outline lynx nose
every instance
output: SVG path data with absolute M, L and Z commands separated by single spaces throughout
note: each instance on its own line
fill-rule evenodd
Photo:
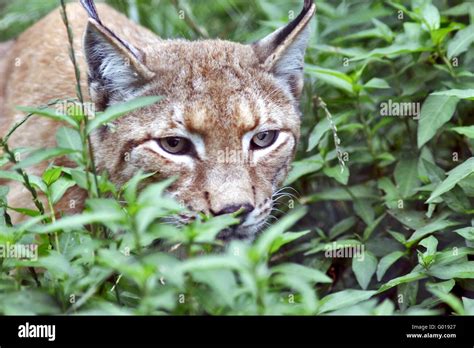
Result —
M 248 203 L 241 205 L 237 204 L 225 206 L 225 207 L 217 212 L 215 212 L 211 211 L 214 216 L 218 216 L 219 215 L 235 213 L 241 209 L 243 209 L 241 214 L 238 215 L 242 222 L 246 218 L 248 214 L 254 210 L 254 206 Z

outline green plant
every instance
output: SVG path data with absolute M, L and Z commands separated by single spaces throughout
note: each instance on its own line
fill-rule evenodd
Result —
M 88 134 L 97 127 L 133 109 L 158 101 L 160 97 L 140 99 L 111 108 L 88 122 L 78 96 L 76 105 L 63 114 L 52 109 L 58 100 L 43 108 L 24 108 L 27 122 L 34 122 L 33 117 L 49 117 L 66 123 L 57 133 L 58 148 L 33 152 L 17 163 L 15 153 L 23 150 L 8 148 L 8 134 L 2 138 L 0 164 L 14 166 L 0 171 L 0 178 L 19 181 L 31 192 L 37 211 L 8 206 L 6 185 L 0 187 L 0 245 L 38 244 L 38 260 L 0 258 L 0 312 L 6 314 L 40 313 L 177 314 L 474 314 L 474 221 L 473 217 L 474 177 L 473 139 L 474 61 L 474 4 L 415 0 L 411 1 L 318 1 L 317 23 L 313 23 L 314 36 L 307 55 L 307 79 L 301 105 L 303 113 L 302 142 L 286 184 L 296 189 L 278 197 L 278 220 L 250 244 L 238 240 L 226 245 L 214 238 L 221 229 L 236 222 L 235 216 L 206 217 L 181 228 L 162 222 L 184 208 L 162 194 L 173 179 L 137 190 L 146 173 L 139 173 L 123 187 L 115 187 L 104 173 L 97 173 L 90 160 Z M 108 1 L 164 37 L 181 35 L 191 38 L 204 35 L 201 24 L 206 20 L 208 34 L 247 42 L 259 38 L 284 22 L 299 2 L 269 1 L 164 2 L 158 11 L 151 11 L 153 1 L 136 2 Z M 84 213 L 54 219 L 55 203 L 75 184 L 90 193 Z M 78 165 L 75 169 L 52 166 L 40 177 L 26 174 L 25 167 L 66 155 Z M 8 212 L 12 209 L 30 216 L 24 223 L 12 226 Z M 191 17 L 182 22 L 176 13 L 182 6 Z M 35 197 L 41 190 L 49 200 L 45 208 Z M 16 4 L 0 10 L 14 19 Z M 15 25 L 3 32 L 0 20 L 1 38 L 15 34 Z M 362 253 L 350 258 L 337 257 L 356 250 Z M 11 130 L 21 133 L 21 123 Z M 16 30 L 23 30 L 23 23 L 18 22 Z M 263 18 L 263 28 L 255 24 Z

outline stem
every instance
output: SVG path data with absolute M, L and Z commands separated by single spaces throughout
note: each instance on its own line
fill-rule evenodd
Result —
M 118 284 L 122 276 L 122 274 L 118 275 L 114 275 L 115 281 L 114 285 L 112 289 L 115 293 L 116 298 L 117 302 L 120 306 L 123 306 L 120 296 L 120 293 L 118 288 Z
M 38 278 L 38 276 L 34 267 L 28 267 L 28 269 L 32 276 L 34 280 L 37 287 L 41 287 L 41 284 Z M 7 212 L 7 206 L 2 204 L 2 206 L 4 209 L 4 215 L 5 221 L 7 226 L 12 227 L 13 225 L 10 217 L 8 213 Z M 3 260 L 2 258 L 0 265 L 0 268 L 3 264 Z
M 141 248 L 141 246 L 140 235 L 135 222 L 135 216 L 132 216 L 132 220 L 131 225 L 134 238 L 135 246 L 137 253 Z
M 337 128 L 334 122 L 332 115 L 329 110 L 328 111 L 327 105 L 322 98 L 318 97 L 317 100 L 318 103 L 324 111 L 326 115 L 326 117 L 328 121 L 333 134 L 333 138 L 336 152 L 339 163 L 341 169 L 341 173 L 344 171 L 345 167 L 345 162 L 343 158 L 343 152 L 341 146 L 340 147 L 341 142 L 340 138 L 338 136 L 337 132 Z
M 456 75 L 450 61 L 447 58 L 442 52 L 440 47 L 438 46 L 437 48 L 437 52 L 439 56 L 440 56 L 443 61 L 447 66 L 450 72 L 451 76 L 451 77 L 456 78 Z
M 51 198 L 50 190 L 49 186 L 48 188 L 47 199 L 50 212 L 51 216 L 52 223 L 55 223 L 56 221 L 55 213 Z M 59 240 L 57 231 L 55 231 L 54 233 L 56 248 L 56 250 L 59 252 L 57 253 L 61 253 L 60 248 Z
M 17 169 L 16 172 L 22 176 L 23 180 L 23 184 L 31 194 L 33 198 L 33 201 L 37 209 L 41 215 L 45 215 L 44 207 L 40 200 L 38 199 L 38 195 L 36 189 L 30 184 L 29 178 L 26 172 L 22 169 Z M 5 152 L 8 156 L 9 160 L 14 164 L 18 163 L 13 152 L 9 148 L 8 144 L 6 144 L 3 140 L 1 145 L 2 145 Z M 11 225 L 11 221 L 10 217 L 5 210 L 4 214 L 7 218 Z M 53 245 L 50 234 L 47 235 L 50 241 L 51 246 Z M 9 208 L 5 206 L 5 209 Z M 42 222 L 44 223 L 44 219 Z
M 9 139 L 14 132 L 34 115 L 34 113 L 30 113 L 21 120 L 22 121 L 17 122 L 7 133 L 4 138 L 0 139 L 0 145 L 8 156 L 11 163 L 16 164 L 18 163 L 13 152 L 9 149 L 8 142 Z M 22 176 L 24 185 L 33 196 L 33 201 L 39 212 L 43 215 L 44 213 L 44 208 L 42 204 L 38 199 L 38 195 L 36 191 L 32 186 L 26 173 L 23 169 L 18 169 L 15 171 Z M 39 109 L 45 109 L 62 101 L 59 98 L 48 103 Z
M 74 47 L 74 42 L 73 33 L 70 27 L 64 0 L 60 0 L 61 4 L 61 13 L 63 21 L 66 27 L 67 35 L 69 44 L 70 58 L 74 68 L 76 84 L 76 92 L 80 105 L 83 118 L 83 126 L 81 130 L 81 137 L 86 140 L 83 144 L 83 159 L 86 165 L 87 171 L 92 173 L 96 189 L 96 193 L 97 197 L 101 197 L 100 193 L 93 152 L 89 135 L 86 135 L 86 130 L 88 122 L 88 117 L 85 113 L 84 106 L 84 100 L 80 80 L 80 70 L 76 58 Z M 86 175 L 89 195 L 91 192 L 91 183 L 88 175 Z
M 22 176 L 24 183 L 24 185 L 31 194 L 33 198 L 34 203 L 41 215 L 44 215 L 45 211 L 42 203 L 39 201 L 37 192 L 34 187 L 30 184 L 29 178 L 25 171 L 23 169 L 19 168 L 20 169 L 16 169 L 16 172 Z M 3 148 L 5 152 L 8 156 L 10 161 L 14 164 L 18 163 L 13 152 L 9 149 L 9 147 L 7 143 L 3 142 Z
M 34 115 L 36 115 L 33 113 L 29 113 L 20 121 L 15 124 L 14 125 L 8 132 L 2 140 L 1 138 L 0 145 L 3 147 L 8 141 L 10 137 L 14 132 Z M 46 109 L 51 106 L 55 105 L 61 102 L 63 102 L 76 101 L 72 99 L 66 99 L 62 100 L 60 99 L 56 99 L 52 101 L 51 101 L 44 105 L 38 108 L 41 109 Z

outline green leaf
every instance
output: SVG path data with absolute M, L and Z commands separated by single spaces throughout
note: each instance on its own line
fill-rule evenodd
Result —
M 470 197 L 474 197 L 474 173 L 472 173 L 458 183 L 465 195 L 466 196 Z M 464 198 L 468 199 L 467 197 Z
M 406 43 L 395 43 L 389 46 L 381 48 L 377 48 L 370 51 L 370 52 L 358 55 L 350 59 L 351 62 L 355 62 L 361 60 L 367 60 L 377 58 L 384 58 L 382 57 L 394 58 L 403 54 L 408 53 L 427 51 L 430 50 L 428 47 L 422 47 L 419 43 L 415 42 L 408 42 Z
M 72 118 L 67 115 L 60 113 L 55 110 L 46 108 L 45 109 L 41 109 L 29 107 L 18 106 L 17 109 L 26 113 L 38 115 L 58 121 L 62 121 L 67 123 L 72 126 L 72 127 L 77 129 L 78 128 L 78 124 Z
M 89 189 L 88 184 L 88 182 L 92 184 L 90 189 L 93 191 L 96 191 L 95 182 L 92 173 L 88 172 L 86 172 L 82 169 L 70 169 L 69 172 L 72 178 L 77 185 L 81 188 L 87 190 Z
M 70 263 L 65 256 L 53 250 L 54 251 L 50 251 L 50 254 L 44 257 L 40 257 L 37 263 L 41 267 L 45 268 L 57 279 L 65 279 L 69 276 L 72 276 L 74 273 L 73 269 Z
M 332 283 L 332 279 L 322 272 L 318 270 L 314 269 L 301 265 L 293 263 L 286 263 L 274 267 L 271 269 L 272 273 L 279 273 L 292 274 L 296 275 L 301 278 L 303 278 L 313 283 Z
M 447 265 L 439 266 L 436 265 L 430 268 L 429 274 L 437 278 L 442 279 L 462 278 L 469 279 L 474 279 L 474 261 L 466 261 L 468 262 Z
M 431 34 L 432 42 L 437 46 L 441 45 L 449 33 L 456 30 L 462 29 L 463 27 L 461 24 L 452 22 L 446 27 L 441 28 L 433 31 L 431 31 Z
M 457 263 L 461 263 L 467 261 L 467 257 L 470 255 L 474 255 L 474 250 L 470 248 L 464 247 L 458 247 L 458 249 L 447 249 L 443 251 L 435 253 L 435 261 L 436 267 L 451 264 Z
M 462 297 L 462 301 L 464 306 L 464 310 L 466 315 L 470 315 L 473 316 L 474 314 L 474 299 L 471 299 L 466 297 Z
M 121 104 L 117 104 L 112 106 L 107 109 L 102 113 L 96 115 L 96 117 L 89 122 L 86 130 L 87 134 L 100 126 L 113 121 L 125 114 L 138 109 L 154 104 L 163 99 L 161 96 L 146 96 L 144 97 L 140 97 Z
M 406 237 L 402 234 L 398 232 L 388 230 L 390 231 L 387 231 L 393 238 L 401 244 L 406 245 Z
M 75 182 L 72 180 L 65 178 L 60 178 L 52 184 L 50 188 L 51 192 L 51 199 L 54 205 L 55 204 L 63 197 L 63 196 L 68 189 L 74 186 L 75 186 Z
M 23 182 L 23 176 L 16 172 L 0 170 L 0 179 L 14 180 L 15 181 Z
M 363 301 L 365 301 L 372 297 L 377 291 L 370 291 L 360 290 L 348 289 L 328 295 L 321 299 L 318 310 L 318 314 L 320 314 L 336 310 L 354 305 Z
M 441 96 L 447 96 L 456 97 L 460 99 L 465 99 L 474 100 L 474 89 L 449 89 L 451 90 L 440 91 L 431 93 L 430 95 Z
M 355 198 L 353 202 L 353 205 L 355 213 L 363 220 L 365 224 L 369 226 L 373 223 L 375 216 L 375 212 L 369 200 L 367 200 Z
M 365 241 L 367 241 L 370 237 L 376 228 L 380 223 L 386 216 L 386 214 L 384 213 L 381 215 L 376 219 L 371 221 L 364 230 L 362 238 Z M 374 212 L 374 217 L 375 215 L 375 210 Z
M 69 157 L 77 163 L 81 163 L 81 154 L 83 147 L 81 137 L 77 130 L 65 127 L 58 128 L 56 135 L 56 141 L 58 146 L 62 148 L 69 149 L 73 150 L 77 152 L 70 155 Z
M 444 171 L 435 164 L 435 161 L 430 152 L 425 151 L 429 151 L 427 146 L 422 149 L 422 153 L 425 152 L 426 156 L 420 157 L 418 170 L 423 172 L 424 182 L 430 182 L 434 184 L 438 184 L 441 183 L 445 176 Z
M 472 24 L 467 27 L 457 32 L 453 39 L 449 43 L 447 49 L 447 53 L 448 59 L 458 56 L 463 53 L 467 51 L 474 41 L 474 25 Z
M 395 168 L 394 173 L 394 177 L 397 184 L 398 192 L 402 198 L 409 198 L 413 193 L 419 182 L 418 179 L 418 170 L 417 161 L 416 157 L 411 159 L 404 159 L 400 160 Z
M 450 208 L 457 212 L 463 213 L 468 210 L 469 210 L 470 206 L 469 200 L 464 193 L 461 188 L 457 187 L 453 187 L 450 191 L 445 192 L 442 196 L 442 198 Z M 445 174 L 443 170 L 432 163 L 424 160 L 422 160 L 423 165 L 430 181 L 437 186 L 442 182 L 445 177 Z M 440 198 L 436 199 L 439 200 Z M 426 147 L 423 148 L 426 149 Z
M 131 204 L 136 201 L 139 183 L 148 178 L 152 176 L 157 173 L 143 173 L 139 171 L 122 187 L 123 193 L 123 195 L 129 204 Z
M 398 285 L 396 290 L 398 299 L 404 298 L 399 303 L 399 307 L 402 312 L 406 311 L 409 306 L 414 306 L 417 301 L 417 297 L 419 289 L 420 281 L 409 282 L 403 283 Z
M 35 151 L 29 155 L 26 159 L 21 161 L 11 168 L 13 169 L 21 169 L 32 166 L 44 161 L 72 153 L 76 151 L 70 149 L 58 148 L 48 148 L 46 149 L 40 149 Z
M 372 22 L 375 26 L 378 31 L 385 40 L 390 43 L 393 39 L 394 34 L 393 33 L 389 26 L 386 25 L 386 24 L 379 20 L 375 18 L 372 18 Z
M 462 236 L 464 238 L 470 241 L 474 241 L 474 227 L 470 226 L 462 228 L 458 229 L 457 229 L 453 232 L 455 232 Z
M 376 270 L 377 266 L 377 260 L 375 256 L 367 251 L 362 254 L 364 257 L 354 257 L 352 261 L 352 268 L 358 282 L 362 289 L 366 290 Z
M 460 315 L 464 315 L 464 309 L 463 305 L 459 299 L 455 296 L 449 293 L 446 293 L 439 290 L 435 288 L 431 288 L 427 287 L 428 291 L 430 292 L 442 301 L 450 306 L 456 313 Z
M 460 224 L 456 221 L 446 220 L 444 218 L 440 218 L 436 220 L 435 220 L 420 228 L 415 231 L 408 240 L 408 242 L 414 242 L 418 240 L 431 233 L 445 229 L 449 227 L 454 226 Z
M 320 121 L 316 124 L 309 136 L 308 142 L 308 146 L 307 151 L 313 150 L 319 143 L 322 138 L 330 129 L 330 123 L 327 117 Z M 352 114 L 349 113 L 345 113 L 334 118 L 333 122 L 336 126 L 347 121 L 348 117 Z
M 418 261 L 420 265 L 422 265 L 425 269 L 429 269 L 435 261 L 436 255 L 436 251 L 438 244 L 438 240 L 433 236 L 429 236 L 418 243 L 419 246 L 422 246 L 426 248 L 426 251 L 422 253 L 420 250 L 417 250 Z
M 270 251 L 271 255 L 275 253 L 283 246 L 290 243 L 299 238 L 306 235 L 312 231 L 308 230 L 305 230 L 307 231 L 295 232 L 284 232 L 283 234 L 276 238 L 274 242 Z
M 471 157 L 463 163 L 448 172 L 448 176 L 432 193 L 429 198 L 425 203 L 429 203 L 433 202 L 436 198 L 440 196 L 444 193 L 450 190 L 460 181 L 468 176 L 474 172 L 474 157 Z
M 206 255 L 204 256 L 200 256 L 184 261 L 180 266 L 175 268 L 176 273 L 181 273 L 197 271 L 220 269 L 228 269 L 241 270 L 244 265 L 240 262 L 238 258 L 228 255 Z
M 117 212 L 107 211 L 102 212 L 85 212 L 84 214 L 68 216 L 58 220 L 54 223 L 37 227 L 31 230 L 37 233 L 42 234 L 62 230 L 70 230 L 79 229 L 86 225 L 99 222 L 106 221 L 110 222 L 115 221 L 119 221 L 123 219 L 123 215 Z
M 423 27 L 426 26 L 429 31 L 433 31 L 439 29 L 440 27 L 440 14 L 438 10 L 435 6 L 431 4 L 428 4 L 422 8 L 421 15 L 423 19 Z
M 474 139 L 474 125 L 472 126 L 458 127 L 454 127 L 450 129 L 450 130 L 454 131 L 471 139 Z
M 349 168 L 347 167 L 342 167 L 338 165 L 337 165 L 333 167 L 325 167 L 323 171 L 325 175 L 334 179 L 338 182 L 343 185 L 347 185 L 349 178 Z
M 429 220 L 424 213 L 413 210 L 403 209 L 394 209 L 387 212 L 401 223 L 411 229 L 416 229 L 424 227 L 429 221 Z
M 376 276 L 377 274 L 377 281 L 381 281 L 384 275 L 389 268 L 398 260 L 402 257 L 403 257 L 405 253 L 401 251 L 395 251 L 381 258 L 377 267 Z
M 336 70 L 327 69 L 312 65 L 307 64 L 305 68 L 305 72 L 330 85 L 351 94 L 354 92 L 353 87 L 353 82 L 351 78 L 347 75 Z
M 463 2 L 459 4 L 454 6 L 449 6 L 446 10 L 442 11 L 442 14 L 446 16 L 461 16 L 468 15 L 473 8 L 473 6 L 472 2 Z
M 444 293 L 448 293 L 452 290 L 456 283 L 454 279 L 451 279 L 446 281 L 434 283 L 428 282 L 426 284 L 427 289 L 436 289 Z
M 438 244 L 438 240 L 433 236 L 429 236 L 418 243 L 420 245 L 426 248 L 426 252 L 423 254 L 428 255 L 434 255 L 436 252 Z
M 258 238 L 253 247 L 255 251 L 259 258 L 265 258 L 269 253 L 272 249 L 273 245 L 284 232 L 302 218 L 307 212 L 307 207 L 299 207 L 294 209 L 288 214 L 281 219 L 275 224 L 271 226 Z
M 203 223 L 198 224 L 195 226 L 198 234 L 194 240 L 196 242 L 205 243 L 214 241 L 217 234 L 225 228 L 232 225 L 238 224 L 240 220 L 234 216 L 226 214 L 227 215 L 223 215 L 211 218 L 211 219 Z
M 51 185 L 58 180 L 61 175 L 62 171 L 62 168 L 60 167 L 55 167 L 49 169 L 44 172 L 42 178 L 46 185 L 49 186 Z
M 344 219 L 340 221 L 330 229 L 329 234 L 330 239 L 333 239 L 337 237 L 350 229 L 355 225 L 357 221 L 355 217 L 354 216 L 350 216 L 350 217 Z
M 422 107 L 418 128 L 417 138 L 418 144 L 418 148 L 420 148 L 430 140 L 436 133 L 438 129 L 451 119 L 456 109 L 456 106 L 459 100 L 458 97 L 441 95 L 430 95 L 425 101 Z
M 364 88 L 369 89 L 387 89 L 391 88 L 389 84 L 384 80 L 379 78 L 373 78 L 364 84 Z
M 217 269 L 212 269 L 210 270 L 194 271 L 192 276 L 194 280 L 201 283 L 206 284 L 213 289 L 216 293 L 218 299 L 211 297 L 211 300 L 218 301 L 222 299 L 225 304 L 232 307 L 234 302 L 234 298 L 238 290 L 238 289 L 233 272 L 231 270 Z M 172 301 L 173 297 L 169 300 Z
M 301 303 L 301 308 L 298 312 L 302 314 L 314 314 L 316 310 L 317 306 L 316 295 L 312 285 L 310 284 L 311 282 L 306 280 L 302 277 L 300 277 L 296 274 L 284 273 L 286 274 L 279 274 L 274 277 L 274 283 L 277 284 L 282 285 L 286 288 L 289 288 L 297 292 L 300 299 L 297 303 Z M 265 314 L 273 314 L 275 307 L 270 307 Z M 285 311 L 282 312 L 286 314 Z
M 172 177 L 162 181 L 146 186 L 139 196 L 137 202 L 141 209 L 136 214 L 135 219 L 137 228 L 140 233 L 144 233 L 149 225 L 158 218 L 181 212 L 183 208 L 179 203 L 170 197 L 166 197 L 163 195 L 166 188 L 174 182 L 176 178 Z
M 422 272 L 417 272 L 415 271 L 413 272 L 400 277 L 395 278 L 382 285 L 377 292 L 380 293 L 385 291 L 398 285 L 408 283 L 422 279 L 427 278 L 426 274 Z
M 290 185 L 301 177 L 305 175 L 319 171 L 324 165 L 324 160 L 320 154 L 308 158 L 300 161 L 296 161 L 292 163 L 292 167 L 284 184 L 285 185 Z
M 0 293 L 0 312 L 6 315 L 20 315 L 57 314 L 61 313 L 61 310 L 56 299 L 45 292 L 35 289 L 22 289 L 21 291 L 17 291 L 4 293 Z

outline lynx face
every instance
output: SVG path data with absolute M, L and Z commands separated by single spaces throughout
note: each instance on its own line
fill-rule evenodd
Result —
M 182 40 L 164 41 L 157 39 L 156 45 L 138 50 L 133 44 L 124 42 L 102 25 L 91 1 L 82 1 L 91 16 L 85 36 L 85 51 L 89 69 L 89 85 L 92 99 L 100 108 L 141 95 L 160 95 L 165 98 L 158 103 L 122 117 L 110 127 L 105 127 L 93 134 L 93 146 L 98 168 L 107 170 L 113 180 L 120 184 L 128 180 L 139 170 L 157 173 L 152 179 L 159 180 L 173 176 L 179 176 L 168 192 L 189 209 L 190 213 L 176 217 L 176 222 L 185 223 L 193 219 L 193 213 L 201 212 L 210 215 L 220 215 L 241 210 L 240 225 L 220 233 L 222 239 L 253 237 L 265 224 L 273 205 L 272 195 L 285 178 L 299 139 L 300 115 L 298 99 L 302 89 L 302 72 L 304 52 L 308 41 L 309 32 L 307 25 L 315 10 L 311 1 L 306 1 L 302 13 L 291 23 L 253 45 L 246 45 L 217 40 L 190 42 Z

